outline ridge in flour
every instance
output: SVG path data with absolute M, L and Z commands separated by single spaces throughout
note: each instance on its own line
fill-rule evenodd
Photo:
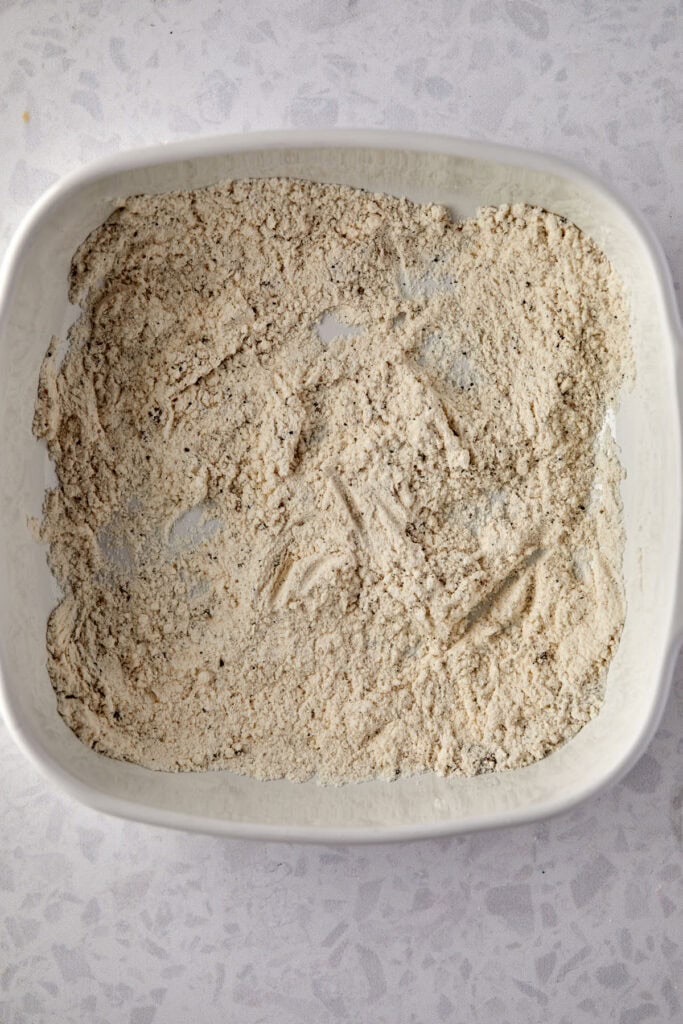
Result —
M 605 257 L 576 227 L 548 212 L 524 206 L 483 209 L 475 219 L 453 224 L 443 208 L 337 186 L 275 179 L 228 182 L 194 192 L 130 197 L 84 241 L 73 259 L 69 299 L 81 308 L 61 364 L 53 340 L 41 371 L 33 430 L 47 441 L 60 483 L 46 494 L 42 531 L 64 598 L 48 620 L 48 665 L 61 714 L 83 742 L 110 756 L 165 770 L 229 769 L 259 777 L 339 782 L 427 771 L 472 774 L 530 764 L 570 738 L 600 709 L 606 672 L 624 623 L 619 458 L 605 419 L 631 369 L 627 311 L 618 279 Z

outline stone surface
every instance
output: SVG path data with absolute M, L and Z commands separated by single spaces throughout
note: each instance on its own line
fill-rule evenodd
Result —
M 679 663 L 674 693 L 654 745 L 623 783 L 569 815 L 538 825 L 454 840 L 386 847 L 332 848 L 240 843 L 178 834 L 103 818 L 60 797 L 31 770 L 0 727 L 0 1019 L 3 1023 L 180 1024 L 193 1020 L 321 1024 L 342 1021 L 526 1024 L 683 1021 L 683 928 L 683 663 Z M 683 279 L 683 151 L 680 5 L 659 0 L 622 4 L 585 0 L 539 3 L 528 0 L 396 0 L 207 2 L 68 0 L 0 0 L 0 240 L 6 241 L 25 209 L 58 175 L 104 153 L 198 133 L 282 127 L 363 126 L 416 128 L 528 145 L 577 160 L 602 175 L 644 211 L 664 244 L 678 286 Z

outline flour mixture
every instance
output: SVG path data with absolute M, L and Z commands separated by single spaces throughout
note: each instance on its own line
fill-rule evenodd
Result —
M 60 366 L 55 339 L 42 368 L 34 431 L 47 439 L 60 484 L 46 496 L 42 531 L 64 598 L 48 621 L 48 664 L 62 716 L 86 745 L 113 757 L 168 771 L 224 768 L 266 779 L 344 781 L 425 771 L 472 774 L 525 765 L 556 749 L 596 714 L 624 618 L 618 460 L 604 418 L 631 366 L 627 313 L 618 280 L 605 257 L 576 227 L 549 213 L 525 205 L 482 210 L 476 219 L 454 224 L 445 209 L 341 187 L 276 179 L 227 182 L 204 190 L 127 199 L 83 244 L 73 260 L 69 295 L 82 309 Z

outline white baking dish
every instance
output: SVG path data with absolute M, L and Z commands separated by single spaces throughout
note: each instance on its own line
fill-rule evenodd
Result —
M 683 628 L 683 604 L 679 582 L 681 547 L 681 332 L 669 273 L 660 247 L 643 221 L 599 182 L 561 161 L 509 148 L 420 134 L 337 131 L 217 137 L 129 152 L 103 160 L 63 179 L 38 202 L 20 227 L 6 255 L 0 278 L 0 422 L 2 426 L 0 524 L 0 648 L 2 713 L 19 746 L 44 773 L 82 802 L 103 811 L 153 823 L 236 836 L 322 841 L 370 841 L 440 835 L 527 821 L 569 808 L 622 775 L 646 748 L 662 713 Z M 285 175 L 346 184 L 447 204 L 457 216 L 472 214 L 479 205 L 521 201 L 541 205 L 574 221 L 604 249 L 626 283 L 632 306 L 637 378 L 617 417 L 616 432 L 627 474 L 622 490 L 626 530 L 625 574 L 628 608 L 623 638 L 609 672 L 606 700 L 601 713 L 576 738 L 542 762 L 523 769 L 469 779 L 422 776 L 389 783 L 380 781 L 333 788 L 285 782 L 262 783 L 225 772 L 178 775 L 154 772 L 106 758 L 84 747 L 60 720 L 45 665 L 45 625 L 58 594 L 41 547 L 30 538 L 26 517 L 39 514 L 46 482 L 53 480 L 45 450 L 30 434 L 38 368 L 51 335 L 63 335 L 74 314 L 66 299 L 70 256 L 87 233 L 106 218 L 119 195 L 201 187 L 226 177 Z

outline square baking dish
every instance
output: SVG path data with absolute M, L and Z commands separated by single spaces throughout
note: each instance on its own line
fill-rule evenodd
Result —
M 3 441 L 0 453 L 0 708 L 6 724 L 24 753 L 51 779 L 82 802 L 107 813 L 156 824 L 238 837 L 326 842 L 376 841 L 446 835 L 533 820 L 570 808 L 623 775 L 645 749 L 662 714 L 683 629 L 680 577 L 681 537 L 681 332 L 670 275 L 660 247 L 645 223 L 601 183 L 563 161 L 511 148 L 430 135 L 369 131 L 275 133 L 204 138 L 112 156 L 64 178 L 46 193 L 25 218 L 8 249 L 0 275 L 0 419 Z M 32 540 L 26 518 L 39 515 L 45 487 L 55 479 L 44 447 L 33 438 L 31 426 L 39 367 L 51 335 L 63 337 L 76 312 L 67 299 L 68 264 L 80 241 L 110 214 L 119 196 L 203 187 L 224 178 L 284 176 L 339 183 L 447 205 L 458 218 L 472 215 L 480 205 L 522 202 L 539 205 L 575 221 L 606 253 L 625 282 L 631 304 L 637 378 L 633 389 L 623 397 L 614 428 L 627 475 L 622 487 L 626 541 L 624 569 L 628 609 L 623 635 L 608 675 L 605 703 L 600 713 L 574 739 L 539 763 L 517 770 L 473 778 L 424 776 L 333 787 L 285 782 L 261 782 L 226 772 L 179 774 L 162 773 L 111 760 L 84 747 L 60 719 L 46 667 L 45 632 L 47 617 L 60 596 L 46 563 L 45 548 Z

